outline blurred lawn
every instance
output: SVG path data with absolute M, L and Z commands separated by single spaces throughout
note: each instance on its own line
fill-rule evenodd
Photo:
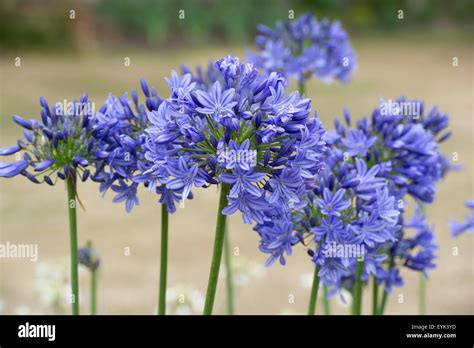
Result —
M 426 101 L 427 107 L 436 104 L 441 111 L 449 112 L 454 136 L 442 147 L 446 154 L 457 152 L 464 168 L 462 172 L 450 174 L 440 187 L 436 203 L 428 208 L 429 221 L 435 225 L 440 247 L 437 260 L 438 268 L 431 273 L 428 288 L 428 313 L 473 314 L 474 259 L 472 234 L 453 239 L 448 234 L 448 217 L 462 218 L 465 214 L 464 201 L 473 198 L 473 57 L 472 44 L 453 33 L 434 38 L 427 33 L 415 37 L 404 36 L 358 41 L 354 44 L 359 56 L 359 69 L 349 85 L 312 83 L 306 89 L 326 128 L 332 129 L 332 116 L 340 115 L 343 107 L 348 107 L 354 116 L 369 115 L 381 96 L 394 99 L 401 94 Z M 21 131 L 11 121 L 11 115 L 18 114 L 28 118 L 39 117 L 39 96 L 44 95 L 49 102 L 76 99 L 86 90 L 99 107 L 109 92 L 117 94 L 139 87 L 139 77 L 145 77 L 163 96 L 168 92 L 163 77 L 185 62 L 191 67 L 228 54 L 244 55 L 244 49 L 235 47 L 201 47 L 151 52 L 131 50 L 82 52 L 76 55 L 37 55 L 30 53 L 2 56 L 0 60 L 1 76 L 0 93 L 0 147 L 14 144 Z M 100 275 L 99 312 L 114 314 L 149 314 L 154 312 L 157 299 L 160 209 L 156 196 L 143 190 L 139 207 L 127 216 L 123 206 L 111 203 L 111 194 L 102 199 L 94 182 L 79 185 L 80 195 L 88 210 L 79 212 L 79 243 L 91 239 L 101 254 L 103 262 Z M 53 188 L 46 185 L 34 185 L 21 178 L 0 181 L 0 242 L 39 243 L 39 261 L 68 260 L 69 249 L 65 190 L 62 183 Z M 169 286 L 179 283 L 192 284 L 204 292 L 209 270 L 218 192 L 213 188 L 196 190 L 196 199 L 189 202 L 171 218 Z M 300 275 L 313 269 L 303 248 L 298 247 L 286 266 L 275 265 L 266 271 L 266 275 L 237 290 L 237 314 L 305 313 L 309 291 L 300 286 Z M 0 259 L 0 299 L 4 301 L 7 313 L 17 306 L 24 304 L 34 308 L 38 302 L 34 282 L 34 264 L 26 260 Z M 257 250 L 258 236 L 236 216 L 230 219 L 231 245 L 240 249 L 240 256 L 263 263 L 266 257 Z M 395 289 L 388 306 L 388 313 L 413 314 L 417 312 L 417 274 L 404 270 L 406 286 Z M 216 313 L 224 313 L 224 281 L 221 281 L 216 306 Z M 21 56 L 22 67 L 14 67 L 14 56 Z M 370 291 L 366 291 L 365 310 L 370 308 Z M 452 57 L 459 57 L 459 67 L 452 67 Z M 124 57 L 130 57 L 131 67 L 124 67 Z M 131 247 L 131 256 L 124 256 L 124 247 Z M 397 303 L 396 296 L 403 293 L 404 303 Z M 87 304 L 87 294 L 83 290 L 82 306 Z M 453 247 L 459 247 L 459 256 L 452 256 Z M 289 294 L 294 294 L 295 303 L 288 303 Z M 341 309 L 336 309 L 335 313 L 347 313 Z M 87 282 L 80 286 L 86 291 Z

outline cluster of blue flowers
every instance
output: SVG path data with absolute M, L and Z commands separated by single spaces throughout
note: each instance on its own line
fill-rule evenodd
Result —
M 328 82 L 335 78 L 343 82 L 349 82 L 351 73 L 356 68 L 356 56 L 349 39 L 348 35 L 339 22 L 326 19 L 319 21 L 309 12 L 299 18 L 282 22 L 278 22 L 273 30 L 264 25 L 257 26 L 259 34 L 256 39 L 257 52 L 249 54 L 249 60 L 259 68 L 268 73 L 278 72 L 289 78 L 295 78 L 302 84 L 313 75 L 318 79 Z
M 335 118 L 335 131 L 328 132 L 325 138 L 328 146 L 324 169 L 318 178 L 313 189 L 306 194 L 304 207 L 285 214 L 277 210 L 267 211 L 265 221 L 256 225 L 255 229 L 261 237 L 260 248 L 263 252 L 270 254 L 266 264 L 271 264 L 277 259 L 285 265 L 285 254 L 290 254 L 294 245 L 300 243 L 306 246 L 313 261 L 319 269 L 319 276 L 324 284 L 330 286 L 334 295 L 342 286 L 351 289 L 355 280 L 358 260 L 364 263 L 361 277 L 365 282 L 371 275 L 390 292 L 393 285 L 399 286 L 404 283 L 400 273 L 400 265 L 425 273 L 434 266 L 435 252 L 437 248 L 433 229 L 426 224 L 422 205 L 433 201 L 437 184 L 450 167 L 446 158 L 440 153 L 439 144 L 450 136 L 443 132 L 447 126 L 448 117 L 433 108 L 425 115 L 423 103 L 399 98 L 394 105 L 401 105 L 405 102 L 420 106 L 405 114 L 406 109 L 385 110 L 383 104 L 372 112 L 372 119 L 360 118 L 352 128 L 349 111 L 344 112 L 345 125 Z M 407 220 L 404 216 L 407 196 L 411 196 L 417 204 L 414 216 Z
M 132 99 L 130 101 L 127 93 L 119 97 L 110 95 L 104 104 L 94 116 L 94 123 L 105 143 L 101 157 L 97 158 L 97 172 L 92 176 L 92 180 L 100 183 L 100 191 L 104 193 L 110 188 L 117 193 L 112 202 L 124 202 L 127 212 L 131 211 L 135 205 L 139 204 L 137 189 L 141 182 L 148 187 L 148 182 L 141 180 L 137 175 L 142 168 L 143 150 L 146 138 L 144 131 L 149 125 L 147 112 L 157 110 L 163 100 L 158 96 L 155 87 L 150 91 L 146 81 L 142 80 L 141 85 L 146 100 L 145 104 L 140 104 L 138 94 L 135 90 L 131 92 Z
M 456 237 L 465 232 L 468 232 L 473 233 L 474 231 L 474 201 L 467 201 L 466 200 L 465 205 L 470 211 L 469 215 L 465 218 L 465 221 L 461 222 L 460 222 L 453 220 L 451 222 L 451 234 Z
M 162 103 L 158 109 L 147 113 L 151 125 L 146 131 L 144 156 L 147 160 L 142 169 L 141 177 L 170 191 L 167 197 L 169 205 L 190 198 L 193 186 L 200 187 L 223 183 L 230 186 L 229 204 L 222 212 L 228 215 L 240 210 L 246 223 L 263 222 L 264 211 L 274 206 L 285 211 L 290 211 L 302 202 L 300 198 L 306 187 L 310 187 L 321 169 L 325 144 L 322 138 L 325 132 L 316 116 L 310 116 L 311 102 L 295 92 L 285 95 L 286 81 L 281 75 L 274 73 L 267 77 L 261 76 L 252 64 L 240 62 L 237 57 L 227 56 L 215 62 L 214 68 L 216 73 L 212 79 L 204 82 L 201 76 L 188 73 L 180 77 L 175 71 L 168 82 L 172 95 Z
M 13 116 L 13 121 L 23 128 L 24 139 L 19 139 L 16 145 L 0 149 L 0 155 L 4 156 L 23 153 L 22 159 L 18 158 L 16 162 L 0 162 L 0 176 L 9 178 L 20 174 L 37 184 L 44 182 L 50 185 L 54 185 L 58 179 L 65 180 L 69 175 L 76 181 L 76 176 L 80 175 L 83 181 L 87 180 L 91 173 L 89 168 L 96 163 L 96 159 L 101 156 L 104 144 L 93 123 L 94 111 L 93 102 L 88 101 L 88 97 L 85 93 L 79 101 L 75 100 L 66 105 L 57 102 L 51 109 L 44 97 L 40 97 L 41 111 L 41 116 L 40 120 L 33 119 L 27 120 L 17 115 Z
M 399 228 L 395 233 L 396 240 L 385 243 L 383 253 L 388 256 L 377 272 L 376 279 L 379 284 L 384 284 L 385 289 L 390 292 L 393 285 L 403 285 L 399 270 L 401 265 L 426 274 L 428 270 L 435 267 L 434 260 L 437 247 L 433 228 L 425 223 L 426 217 L 423 212 L 423 205 L 433 203 L 437 185 L 451 167 L 447 159 L 440 151 L 439 144 L 448 138 L 451 133 L 445 131 L 448 124 L 448 115 L 440 113 L 434 106 L 425 115 L 423 102 L 400 97 L 394 102 L 382 100 L 380 107 L 373 111 L 371 119 L 360 118 L 354 128 L 350 128 L 349 112 L 345 111 L 347 129 L 336 119 L 335 124 L 335 131 L 328 136 L 328 143 L 339 148 L 339 152 L 350 158 L 357 156 L 364 159 L 369 166 L 379 166 L 377 176 L 387 180 L 389 192 L 398 203 L 397 207 L 400 212 L 398 219 Z M 410 220 L 404 217 L 407 197 L 412 197 L 416 204 L 414 216 Z

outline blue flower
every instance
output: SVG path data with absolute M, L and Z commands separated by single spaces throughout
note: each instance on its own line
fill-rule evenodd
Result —
M 386 187 L 382 190 L 377 190 L 376 196 L 375 198 L 376 200 L 374 204 L 374 209 L 378 215 L 381 219 L 386 221 L 390 224 L 395 225 L 398 221 L 399 216 L 401 212 L 394 207 L 395 197 L 389 195 L 388 188 Z
M 329 217 L 321 220 L 320 226 L 312 227 L 311 230 L 315 236 L 315 241 L 322 241 L 325 237 L 325 242 L 330 243 L 332 242 L 341 243 L 347 238 L 347 233 L 344 227 L 342 220 L 335 215 L 330 215 Z
M 138 184 L 134 183 L 127 185 L 123 179 L 119 179 L 119 185 L 112 185 L 111 187 L 114 192 L 118 193 L 113 199 L 113 203 L 117 203 L 125 201 L 125 205 L 127 213 L 130 213 L 134 206 L 139 204 L 139 200 L 137 196 L 137 190 Z
M 318 274 L 324 284 L 328 285 L 332 285 L 338 283 L 344 276 L 348 276 L 350 273 L 350 271 L 345 263 L 339 258 L 333 258 L 335 257 L 328 258 L 316 257 L 321 254 L 314 254 L 313 260 L 315 263 L 320 265 L 320 270 Z
M 304 183 L 299 172 L 287 169 L 282 171 L 281 175 L 273 177 L 268 180 L 268 184 L 271 188 L 271 192 L 268 198 L 268 202 L 271 204 L 274 204 L 278 202 L 287 202 L 292 209 L 295 205 L 300 203 L 300 198 L 304 192 Z
M 230 197 L 237 197 L 245 192 L 256 197 L 262 197 L 262 190 L 252 183 L 257 183 L 264 179 L 266 175 L 265 173 L 258 173 L 248 172 L 240 170 L 237 170 L 233 173 L 224 173 L 220 175 L 221 181 L 227 184 L 231 185 Z
M 469 215 L 466 218 L 464 222 L 458 222 L 454 220 L 451 220 L 451 234 L 455 237 L 467 231 L 472 233 L 473 231 L 474 233 L 474 201 L 466 201 L 465 206 L 471 210 Z
M 350 129 L 349 132 L 348 138 L 343 138 L 341 141 L 343 145 L 347 147 L 349 156 L 359 156 L 364 157 L 369 152 L 371 147 L 376 143 L 377 139 L 375 136 L 368 138 L 363 131 L 359 130 Z
M 426 276 L 428 270 L 435 267 L 434 261 L 436 257 L 435 253 L 438 247 L 435 241 L 435 236 L 432 228 L 423 223 L 417 223 L 413 225 L 411 224 L 403 226 L 406 228 L 414 228 L 416 232 L 415 236 L 402 238 L 394 244 L 392 248 L 394 256 L 400 258 L 405 266 L 413 270 L 423 272 Z M 423 220 L 416 217 L 420 213 L 415 213 L 415 217 L 419 221 Z
M 198 173 L 199 169 L 198 165 L 195 164 L 190 167 L 189 168 L 183 156 L 176 161 L 170 162 L 167 168 L 169 173 L 173 178 L 165 185 L 169 189 L 182 191 L 182 200 L 186 199 L 189 195 L 194 184 L 197 187 L 205 186 L 206 182 Z
M 241 65 L 239 61 L 239 58 L 231 56 L 227 56 L 222 58 L 215 62 L 215 66 L 220 72 L 224 76 L 224 80 L 229 84 L 230 84 L 238 77 L 240 73 L 240 69 Z
M 356 164 L 357 174 L 355 178 L 359 181 L 359 184 L 354 188 L 360 198 L 367 200 L 371 199 L 375 194 L 376 190 L 381 188 L 385 185 L 386 181 L 382 178 L 376 177 L 379 171 L 379 167 L 380 166 L 376 165 L 369 169 L 365 161 L 364 161 L 356 157 Z
M 245 191 L 239 194 L 238 197 L 229 196 L 229 204 L 222 210 L 222 214 L 227 215 L 231 215 L 239 209 L 242 214 L 242 216 L 244 223 L 251 224 L 254 220 L 258 223 L 263 223 L 265 218 L 264 211 L 268 208 L 268 204 L 262 196 L 258 197 Z
M 281 265 L 286 265 L 284 254 L 291 255 L 292 253 L 292 246 L 298 242 L 299 240 L 297 236 L 293 234 L 294 225 L 287 221 L 276 221 L 275 223 L 263 225 L 261 229 L 260 227 L 259 232 L 261 239 L 259 248 L 262 252 L 272 254 L 266 261 L 264 265 L 268 266 L 272 265 L 278 258 Z
M 165 185 L 161 185 L 156 187 L 156 193 L 160 195 L 160 200 L 158 201 L 162 204 L 165 204 L 169 213 L 173 213 L 176 212 L 176 207 L 175 202 L 182 202 L 183 200 L 182 195 L 175 190 L 169 189 Z M 188 196 L 188 199 L 192 199 L 193 197 L 191 192 Z
M 316 199 L 315 203 L 319 207 L 322 214 L 329 215 L 340 216 L 342 211 L 348 208 L 351 204 L 350 202 L 344 199 L 344 190 L 340 189 L 333 195 L 329 189 L 325 187 L 323 191 L 323 195 L 322 199 Z
M 234 113 L 233 108 L 238 103 L 233 100 L 236 91 L 232 88 L 228 89 L 223 92 L 221 87 L 219 81 L 216 81 L 211 89 L 208 93 L 200 90 L 196 91 L 196 97 L 202 106 L 196 108 L 196 111 L 202 114 L 213 116 L 215 120 L 223 125 L 230 130 L 235 130 L 241 125 Z
M 377 217 L 377 214 L 364 214 L 363 216 L 348 227 L 350 231 L 354 233 L 356 239 L 365 244 L 369 247 L 374 247 L 378 244 L 384 243 L 388 241 L 395 241 L 396 239 L 391 229 L 387 228 L 388 227 L 385 222 Z

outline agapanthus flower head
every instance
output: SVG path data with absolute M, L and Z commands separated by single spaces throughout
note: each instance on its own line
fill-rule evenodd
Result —
M 344 155 L 351 158 L 358 156 L 364 158 L 369 162 L 377 164 L 378 168 L 376 176 L 385 178 L 394 183 L 394 189 L 400 191 L 400 195 L 407 193 L 416 199 L 426 203 L 432 202 L 436 191 L 436 185 L 450 168 L 449 162 L 441 152 L 439 144 L 448 138 L 450 133 L 444 131 L 448 125 L 448 115 L 440 113 L 434 106 L 429 112 L 425 114 L 423 102 L 400 97 L 394 100 L 386 100 L 382 99 L 379 107 L 373 110 L 372 117 L 359 119 L 357 123 L 351 127 L 349 112 L 345 110 L 346 127 L 336 119 L 335 124 L 335 131 L 331 131 L 327 141 L 340 149 L 339 155 Z
M 40 98 L 41 110 L 40 120 L 35 119 L 27 120 L 17 115 L 13 116 L 13 121 L 24 128 L 24 140 L 20 139 L 16 145 L 0 149 L 0 156 L 16 154 L 17 162 L 0 162 L 0 177 L 12 177 L 19 174 L 23 175 L 35 183 L 45 182 L 50 185 L 54 185 L 58 178 L 63 180 L 70 175 L 75 181 L 78 174 L 84 182 L 89 177 L 90 171 L 102 157 L 106 156 L 103 150 L 104 144 L 101 136 L 97 132 L 92 118 L 94 113 L 94 103 L 88 100 L 87 93 L 79 99 L 71 102 L 57 103 L 50 108 L 44 97 Z M 18 156 L 22 152 L 22 157 Z
M 313 76 L 317 78 L 328 82 L 335 78 L 345 83 L 350 80 L 350 76 L 356 66 L 356 55 L 351 44 L 347 33 L 342 27 L 339 21 L 331 21 L 326 18 L 319 21 L 309 12 L 295 19 L 277 22 L 274 29 L 261 25 L 257 27 L 259 34 L 256 39 L 257 52 L 249 54 L 249 59 L 260 69 L 269 73 L 276 71 L 288 77 L 296 78 L 301 83 Z
M 315 235 L 315 241 L 319 243 L 319 248 L 313 252 L 313 259 L 321 268 L 321 274 L 326 275 L 326 281 L 331 278 L 333 286 L 351 287 L 354 281 L 356 263 L 352 260 L 341 258 L 340 262 L 346 267 L 339 274 L 339 278 L 335 277 L 337 266 L 333 260 L 329 263 L 332 268 L 328 271 L 324 271 L 325 259 L 320 251 L 324 246 L 324 241 L 338 240 L 333 235 L 335 230 L 339 236 L 349 236 L 354 244 L 362 243 L 365 247 L 363 281 L 373 274 L 378 284 L 383 284 L 386 290 L 390 292 L 393 285 L 399 286 L 404 283 L 399 271 L 401 266 L 427 274 L 428 270 L 435 267 L 435 252 L 437 247 L 432 226 L 427 225 L 422 205 L 433 201 L 437 184 L 451 167 L 446 158 L 441 153 L 439 144 L 448 138 L 450 133 L 445 131 L 448 124 L 448 116 L 440 113 L 435 107 L 425 114 L 423 102 L 402 97 L 395 100 L 381 100 L 380 106 L 372 112 L 372 118 L 360 118 L 353 124 L 348 110 L 344 110 L 344 122 L 335 119 L 335 130 L 328 132 L 327 141 L 330 148 L 326 163 L 328 168 L 332 168 L 332 175 L 322 180 L 322 184 L 329 186 L 322 190 L 336 192 L 338 185 L 357 197 L 351 206 L 351 214 L 360 210 L 358 217 L 349 220 L 347 214 L 342 214 L 344 229 L 333 221 L 328 229 L 326 220 L 321 221 L 320 225 L 311 229 Z M 413 217 L 409 220 L 404 218 L 406 199 L 410 195 L 418 204 Z M 306 228 L 323 213 L 319 199 L 318 209 L 306 209 L 305 214 L 313 213 L 313 220 L 309 220 L 302 224 L 300 229 Z M 320 189 L 315 191 L 316 195 L 322 193 Z M 344 273 L 349 269 L 349 274 Z
M 352 125 L 349 111 L 344 111 L 344 125 L 335 119 L 335 131 L 328 132 L 326 139 L 328 147 L 324 170 L 314 183 L 314 188 L 304 195 L 305 205 L 286 214 L 266 210 L 263 223 L 257 224 L 255 228 L 261 237 L 261 250 L 270 254 L 268 263 L 291 252 L 292 247 L 300 243 L 305 245 L 312 260 L 320 268 L 319 275 L 322 282 L 331 287 L 330 293 L 335 294 L 345 288 L 351 290 L 356 278 L 358 261 L 363 265 L 361 280 L 366 282 L 371 276 L 390 293 L 392 287 L 403 285 L 400 266 L 425 274 L 434 267 L 437 247 L 432 226 L 427 225 L 421 206 L 424 202 L 431 202 L 438 183 L 450 166 L 440 151 L 438 144 L 450 135 L 443 132 L 447 125 L 447 116 L 433 109 L 425 115 L 422 103 L 400 98 L 396 100 L 398 109 L 391 105 L 386 109 L 384 104 L 374 111 L 371 119 L 362 118 Z M 412 219 L 404 219 L 406 194 L 412 196 L 419 205 Z M 282 231 L 281 226 L 285 226 L 281 220 L 290 222 L 293 229 Z M 459 231 L 466 229 L 466 224 L 457 226 Z
M 451 230 L 451 234 L 455 237 L 465 232 L 468 232 L 473 233 L 474 231 L 474 201 L 467 201 L 466 200 L 465 205 L 470 211 L 463 222 L 459 222 L 453 219 L 452 219 L 450 224 Z
M 281 75 L 274 73 L 267 77 L 260 75 L 252 64 L 242 62 L 237 57 L 227 56 L 215 62 L 213 69 L 216 73 L 211 83 L 198 82 L 199 78 L 188 73 L 180 77 L 174 71 L 170 80 L 171 97 L 163 101 L 158 110 L 149 111 L 147 115 L 151 125 L 146 131 L 144 158 L 150 165 L 144 165 L 140 177 L 145 179 L 154 186 L 162 185 L 178 194 L 170 199 L 185 200 L 189 196 L 193 187 L 204 187 L 217 184 L 230 185 L 229 205 L 223 210 L 223 214 L 231 214 L 239 210 L 246 223 L 263 222 L 263 210 L 276 207 L 289 211 L 300 202 L 299 198 L 321 169 L 325 144 L 323 137 L 325 133 L 317 117 L 310 114 L 311 102 L 295 92 L 286 94 L 286 81 Z

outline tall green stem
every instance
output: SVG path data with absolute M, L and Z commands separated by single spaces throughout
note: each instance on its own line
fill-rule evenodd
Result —
M 360 315 L 361 313 L 362 297 L 362 282 L 361 277 L 363 269 L 363 261 L 358 261 L 357 266 L 356 280 L 355 280 L 353 296 L 353 305 L 352 314 L 355 315 Z
M 310 296 L 310 300 L 308 308 L 308 315 L 314 315 L 316 312 L 317 294 L 318 296 L 319 285 L 320 279 L 318 273 L 319 273 L 320 267 L 316 264 L 314 271 L 312 287 Z
M 298 90 L 301 96 L 302 95 L 305 93 L 305 83 L 303 81 L 299 81 L 298 84 Z
M 388 297 L 388 292 L 384 289 L 383 293 L 382 298 L 381 304 L 379 308 L 379 314 L 382 315 L 384 314 L 386 306 L 386 304 Z
M 388 293 L 384 287 L 382 298 L 382 299 L 381 303 L 378 309 L 378 313 L 381 315 L 383 315 L 385 311 L 387 301 L 388 297 Z M 392 254 L 389 259 L 389 263 L 388 268 L 389 271 L 393 268 L 395 264 L 394 257 Z
M 159 296 L 159 300 L 158 315 L 166 315 L 166 301 L 167 279 L 167 270 L 168 248 L 168 221 L 169 217 L 166 204 L 161 204 L 161 242 L 160 249 L 161 247 L 160 256 L 160 275 Z
M 325 284 L 323 287 L 323 293 L 324 297 L 323 298 L 324 310 L 324 314 L 326 315 L 330 315 L 331 313 L 331 309 L 330 302 L 328 298 L 328 288 Z
M 203 315 L 208 315 L 212 314 L 218 280 L 220 266 L 223 250 L 225 235 L 226 215 L 222 215 L 222 211 L 228 204 L 227 198 L 230 188 L 227 184 L 222 183 L 218 208 L 214 244 L 213 252 L 206 296 Z
M 91 270 L 91 315 L 96 315 L 97 311 L 97 269 L 93 269 L 95 270 Z
M 75 197 L 76 193 L 76 173 L 70 173 L 66 179 L 67 187 L 69 221 L 70 239 L 70 263 L 71 283 L 72 299 L 71 297 L 72 313 L 74 315 L 79 315 L 79 298 L 78 275 L 78 262 L 77 253 L 78 249 L 77 236 L 77 228 L 76 205 L 76 201 Z
M 426 313 L 426 279 L 423 273 L 420 273 L 419 284 L 419 314 L 421 315 L 425 315 Z
M 224 258 L 226 270 L 226 277 L 227 299 L 227 315 L 234 315 L 234 298 L 233 279 L 232 264 L 230 247 L 229 240 L 229 234 L 228 224 L 226 224 L 225 232 L 224 249 Z
M 373 276 L 373 296 L 372 313 L 373 315 L 377 315 L 378 313 L 378 287 L 375 276 L 374 278 Z

